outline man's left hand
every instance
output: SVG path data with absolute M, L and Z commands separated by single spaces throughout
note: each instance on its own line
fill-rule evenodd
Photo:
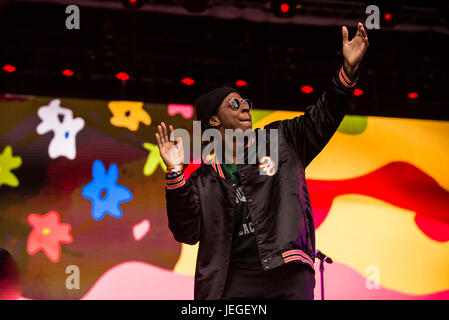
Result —
M 343 43 L 343 55 L 345 59 L 344 64 L 345 70 L 352 79 L 357 70 L 358 66 L 366 51 L 369 45 L 368 37 L 362 23 L 359 22 L 357 32 L 354 38 L 350 42 L 348 39 L 348 30 L 345 25 L 342 27 Z

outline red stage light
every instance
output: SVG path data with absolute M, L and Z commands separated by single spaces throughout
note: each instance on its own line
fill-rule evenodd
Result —
M 72 77 L 74 74 L 74 72 L 69 69 L 66 69 L 62 71 L 62 74 L 67 77 Z
M 356 96 L 360 96 L 364 94 L 364 91 L 360 89 L 356 88 L 354 91 L 354 95 Z
M 387 21 L 393 20 L 392 19 L 393 17 L 391 13 L 387 13 L 384 15 L 384 19 Z
M 235 85 L 241 87 L 248 86 L 248 83 L 246 81 L 242 80 L 239 80 L 235 82 Z
M 144 6 L 146 0 L 121 0 L 122 3 L 125 8 L 132 9 L 138 9 Z
M 419 96 L 417 92 L 412 92 L 408 93 L 408 98 L 411 99 L 415 99 L 419 98 Z
M 130 78 L 128 74 L 124 72 L 120 72 L 116 74 L 116 78 L 120 80 L 125 81 L 129 79 Z
M 295 11 L 298 7 L 297 3 L 299 2 L 296 0 L 271 0 L 270 3 L 270 9 L 274 15 L 280 18 L 289 18 L 294 16 L 295 15 Z
M 314 91 L 312 87 L 307 85 L 306 86 L 302 86 L 301 89 L 302 92 L 306 94 L 309 94 L 313 92 Z
M 285 3 L 283 3 L 280 5 L 280 9 L 282 13 L 286 13 L 289 12 L 290 8 L 289 4 Z
M 194 84 L 195 84 L 195 80 L 189 77 L 186 77 L 182 79 L 181 82 L 182 83 L 188 86 L 190 86 Z
M 4 66 L 3 67 L 2 69 L 7 72 L 14 72 L 16 69 L 17 68 L 13 66 L 9 64 Z

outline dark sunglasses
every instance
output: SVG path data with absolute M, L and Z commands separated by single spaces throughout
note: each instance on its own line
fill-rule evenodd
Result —
M 232 98 L 229 102 L 231 107 L 235 110 L 238 110 L 240 107 L 240 101 L 236 98 Z M 243 99 L 243 103 L 251 110 L 253 107 L 253 106 L 252 102 L 248 99 Z

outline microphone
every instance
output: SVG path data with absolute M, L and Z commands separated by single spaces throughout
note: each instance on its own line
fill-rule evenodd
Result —
M 319 250 L 316 250 L 315 254 L 316 258 L 320 259 L 321 260 L 330 264 L 334 263 L 333 262 L 333 260 L 329 257 L 323 253 Z

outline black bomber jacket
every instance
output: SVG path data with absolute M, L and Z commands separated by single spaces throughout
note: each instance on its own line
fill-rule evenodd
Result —
M 251 218 L 253 222 L 260 260 L 264 270 L 270 270 L 290 262 L 298 262 L 308 265 L 313 269 L 315 256 L 315 231 L 312 210 L 305 177 L 305 169 L 325 146 L 336 131 L 346 112 L 349 99 L 353 92 L 357 79 L 358 71 L 354 80 L 349 78 L 342 67 L 333 78 L 331 87 L 319 97 L 317 103 L 308 107 L 303 115 L 291 119 L 273 122 L 264 127 L 264 130 L 278 129 L 278 153 L 275 173 L 261 175 L 260 170 L 263 166 L 258 158 L 256 164 L 238 164 L 238 171 Z M 231 255 L 233 230 L 233 219 L 236 191 L 236 185 L 230 180 L 225 178 L 220 163 L 213 157 L 210 161 L 202 162 L 199 168 L 186 180 L 182 172 L 174 176 L 166 175 L 166 197 L 169 228 L 177 241 L 192 245 L 199 241 L 199 246 L 195 274 L 194 299 L 221 299 L 224 290 Z M 270 137 L 267 133 L 267 151 Z

